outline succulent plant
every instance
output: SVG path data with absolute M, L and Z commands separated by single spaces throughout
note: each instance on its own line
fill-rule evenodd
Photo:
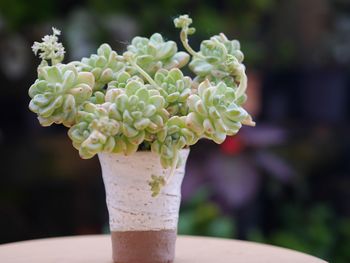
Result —
M 164 41 L 163 37 L 158 33 L 154 33 L 149 39 L 144 37 L 135 37 L 127 48 L 129 52 L 133 53 L 136 58 L 136 63 L 145 71 L 152 76 L 156 73 L 158 69 L 163 68 L 165 69 L 180 68 L 187 64 L 189 60 L 189 55 L 184 52 L 176 52 L 178 51 L 176 43 L 173 41 Z M 131 66 L 131 71 L 135 73 L 135 71 Z
M 102 44 L 98 49 L 96 54 L 91 55 L 89 58 L 83 58 L 79 64 L 82 71 L 88 71 L 92 73 L 95 77 L 96 82 L 95 85 L 94 90 L 100 90 L 107 84 L 111 81 L 114 80 L 117 73 L 125 68 L 125 63 L 121 62 L 122 58 L 114 51 L 112 49 L 108 44 Z
M 207 78 L 216 83 L 223 80 L 228 86 L 235 87 L 240 82 L 245 70 L 243 63 L 244 56 L 240 49 L 240 43 L 236 40 L 228 40 L 226 36 L 222 33 L 220 35 L 213 36 L 209 40 L 205 40 L 201 43 L 198 55 L 194 56 L 189 65 L 190 69 L 200 78 L 200 81 Z
M 164 168 L 170 167 L 173 165 L 177 166 L 178 162 L 179 151 L 186 146 L 194 145 L 200 137 L 186 126 L 186 116 L 172 116 L 167 122 L 163 129 L 157 133 L 157 139 L 152 143 L 151 147 L 152 151 L 160 155 L 161 162 Z
M 80 111 L 77 113 L 76 124 L 69 129 L 68 134 L 72 141 L 75 148 L 79 150 L 80 158 L 87 159 L 92 157 L 99 152 L 104 151 L 111 152 L 115 149 L 117 142 L 118 144 L 117 138 L 120 128 L 120 124 L 117 120 L 110 118 L 108 109 L 111 103 L 98 104 L 98 105 L 91 103 L 86 103 Z
M 217 143 L 222 143 L 225 139 L 227 135 L 235 135 L 241 127 L 243 122 L 249 118 L 249 114 L 240 106 L 236 102 L 235 90 L 228 86 L 223 82 L 221 82 L 216 85 L 211 84 L 207 79 L 198 86 L 198 94 L 192 94 L 188 99 L 188 104 L 190 112 L 186 118 L 186 123 L 188 127 L 199 135 L 203 135 L 207 138 L 211 139 Z
M 179 69 L 175 68 L 169 71 L 165 69 L 161 69 L 156 72 L 154 80 L 160 88 L 159 89 L 160 94 L 164 97 L 165 101 L 165 107 L 172 116 L 177 115 L 175 114 L 186 115 L 187 111 L 186 99 L 190 96 L 191 92 L 191 87 L 192 81 L 190 77 L 184 77 L 182 72 Z
M 90 98 L 94 84 L 94 76 L 88 72 L 78 72 L 76 68 L 72 65 L 57 64 L 53 66 L 43 66 L 38 68 L 38 78 L 29 90 L 29 96 L 32 98 L 29 105 L 30 110 L 38 114 L 38 118 L 42 126 L 48 126 L 53 123 L 62 124 L 68 127 L 75 123 L 75 115 L 79 106 Z
M 122 123 L 121 127 L 123 135 L 133 141 L 138 145 L 142 142 L 153 137 L 150 135 L 157 133 L 164 125 L 168 118 L 168 113 L 164 108 L 165 103 L 164 99 L 157 90 L 151 89 L 145 85 L 141 81 L 133 80 L 128 82 L 125 88 L 114 88 L 108 90 L 106 94 L 106 101 L 113 103 L 110 108 L 110 115 Z
M 175 27 L 180 28 L 180 39 L 187 52 L 178 51 L 175 41 L 165 41 L 161 34 L 155 33 L 149 38 L 135 37 L 121 57 L 107 44 L 103 44 L 98 48 L 97 53 L 81 60 L 63 64 L 64 48 L 58 41 L 59 30 L 53 28 L 53 34 L 43 38 L 43 43 L 35 42 L 32 48 L 35 54 L 39 53 L 42 61 L 38 68 L 38 78 L 28 91 L 31 98 L 29 108 L 37 114 L 41 125 L 46 126 L 56 123 L 70 127 L 68 134 L 82 158 L 90 158 L 103 151 L 128 155 L 140 150 L 151 150 L 159 155 L 162 166 L 170 169 L 170 177 L 180 162 L 180 150 L 194 144 L 201 138 L 211 139 L 217 143 L 223 142 L 227 135 L 235 135 L 243 125 L 254 125 L 251 116 L 244 110 L 243 105 L 246 100 L 247 79 L 239 42 L 235 40 L 230 41 L 222 33 L 202 42 L 198 53 L 189 46 L 188 36 L 195 32 L 195 28 L 191 27 L 192 19 L 187 15 L 182 15 L 174 20 Z M 157 195 L 170 178 L 154 175 L 149 182 L 153 196 Z M 185 76 L 180 68 L 188 64 L 191 55 L 192 59 L 189 65 L 195 76 Z

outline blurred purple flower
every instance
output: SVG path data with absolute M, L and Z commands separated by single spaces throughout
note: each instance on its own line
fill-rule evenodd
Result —
M 296 172 L 292 167 L 292 166 L 288 164 L 285 160 L 278 156 L 272 153 L 268 152 L 264 150 L 265 151 L 258 151 L 255 155 L 257 164 L 269 174 L 274 177 L 280 181 L 285 183 L 290 181 L 292 177 L 296 176 Z
M 258 122 L 257 126 L 252 129 L 248 127 L 243 127 L 239 135 L 243 138 L 242 139 L 247 146 L 256 147 L 264 147 L 282 144 L 282 143 L 286 142 L 288 135 L 286 130 L 281 128 L 277 126 L 260 124 Z
M 233 208 L 238 208 L 243 206 L 250 202 L 255 196 L 260 185 L 260 177 L 257 169 L 253 166 L 251 161 L 247 157 L 242 155 L 237 157 L 227 156 L 220 154 L 215 154 L 210 158 L 210 162 L 208 164 L 208 174 L 212 183 L 212 188 L 219 197 L 219 198 L 224 200 L 226 204 Z

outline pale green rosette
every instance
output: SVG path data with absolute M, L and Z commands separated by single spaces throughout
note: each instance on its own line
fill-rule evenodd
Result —
M 108 83 L 107 91 L 108 90 L 118 88 L 124 89 L 129 81 L 138 81 L 142 83 L 144 83 L 143 79 L 137 76 L 136 75 L 132 76 L 127 72 L 126 71 L 122 71 L 118 73 L 117 73 L 114 80 Z
M 164 41 L 163 37 L 158 33 L 154 33 L 149 39 L 144 37 L 135 37 L 127 48 L 128 52 L 133 53 L 136 59 L 136 63 L 145 71 L 152 76 L 161 68 L 167 69 L 169 70 L 173 68 L 180 68 L 187 64 L 189 60 L 189 55 L 185 52 L 176 52 L 178 51 L 176 43 L 173 41 Z M 134 74 L 137 72 L 130 66 L 130 71 Z
M 62 124 L 68 127 L 75 123 L 75 116 L 79 106 L 90 98 L 94 84 L 94 75 L 88 72 L 78 72 L 76 68 L 72 65 L 58 64 L 53 66 L 43 66 L 38 68 L 38 78 L 29 90 L 29 95 L 32 99 L 29 105 L 30 110 L 38 114 L 38 118 L 42 126 L 48 126 L 54 123 L 58 124 Z
M 96 82 L 95 85 L 94 90 L 100 90 L 108 83 L 114 79 L 117 73 L 125 68 L 125 64 L 120 56 L 118 56 L 117 52 L 113 51 L 111 47 L 107 44 L 102 44 L 98 49 L 96 54 L 91 55 L 89 58 L 83 58 L 79 65 L 82 71 L 88 71 L 92 73 L 95 77 Z
M 164 69 L 160 69 L 155 75 L 155 81 L 160 88 L 159 90 L 160 94 L 164 97 L 166 103 L 165 106 L 170 115 L 187 115 L 187 108 L 186 99 L 190 96 L 191 92 L 191 87 L 192 81 L 190 77 L 184 77 L 182 72 L 179 69 L 175 68 L 169 71 Z
M 158 91 L 151 89 L 139 81 L 135 80 L 128 82 L 125 88 L 121 88 L 109 89 L 106 94 L 106 101 L 112 103 L 109 109 L 111 117 L 121 122 L 122 126 L 121 127 L 122 134 L 127 138 L 129 142 L 137 146 L 145 140 L 150 141 L 153 139 L 155 134 L 163 128 L 165 122 L 167 121 L 169 114 L 164 108 L 165 101 Z
M 242 83 L 242 85 L 246 85 L 245 66 L 242 64 L 244 56 L 240 49 L 240 43 L 236 40 L 229 40 L 222 32 L 220 35 L 213 36 L 209 40 L 205 40 L 201 43 L 200 50 L 193 58 L 189 65 L 190 69 L 199 77 L 199 82 L 207 78 L 216 83 L 223 81 L 228 85 L 232 87 L 237 87 L 238 83 Z
M 179 160 L 179 151 L 185 147 L 195 144 L 199 138 L 196 133 L 189 129 L 186 125 L 186 117 L 172 116 L 167 122 L 165 127 L 159 132 L 157 134 L 156 140 L 152 143 L 151 148 L 152 152 L 157 153 L 160 157 L 162 166 L 165 168 L 176 166 L 180 164 L 181 160 Z
M 188 104 L 190 112 L 186 119 L 187 127 L 201 136 L 211 139 L 217 143 L 222 143 L 225 139 L 227 135 L 233 135 L 237 133 L 241 127 L 243 122 L 249 122 L 250 118 L 249 114 L 240 106 L 237 104 L 236 97 L 234 90 L 223 82 L 221 82 L 216 85 L 211 84 L 207 79 L 198 86 L 198 94 L 191 95 L 188 99 Z
M 118 142 L 117 136 L 119 132 L 120 125 L 119 122 L 109 116 L 108 108 L 110 107 L 110 103 L 106 103 L 98 105 L 91 103 L 86 103 L 77 115 L 77 123 L 69 129 L 68 134 L 72 141 L 74 146 L 79 152 L 81 158 L 86 159 L 91 158 L 98 153 L 103 151 L 110 152 L 114 151 Z

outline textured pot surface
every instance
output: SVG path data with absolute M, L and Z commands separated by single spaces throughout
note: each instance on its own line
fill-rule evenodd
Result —
M 138 152 L 130 156 L 126 156 L 119 154 L 100 153 L 99 157 L 102 169 L 102 173 L 106 191 L 106 200 L 109 213 L 110 228 L 112 235 L 113 256 L 114 262 L 127 263 L 167 263 L 172 262 L 174 258 L 175 246 L 179 209 L 181 200 L 181 186 L 185 170 L 185 164 L 190 150 L 182 150 L 180 154 L 183 161 L 183 165 L 177 169 L 166 186 L 164 186 L 158 196 L 152 198 L 149 183 L 152 175 L 168 177 L 171 169 L 162 169 L 158 155 L 150 152 Z

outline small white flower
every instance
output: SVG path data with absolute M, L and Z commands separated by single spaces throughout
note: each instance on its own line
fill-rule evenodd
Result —
M 53 27 L 52 28 L 53 34 L 51 35 L 46 35 L 42 38 L 42 42 L 34 42 L 32 49 L 36 56 L 39 52 L 39 57 L 44 60 L 51 60 L 51 63 L 54 64 L 60 63 L 63 60 L 64 56 L 65 50 L 62 44 L 58 42 L 58 37 L 56 36 L 61 34 L 61 31 Z
M 192 19 L 186 14 L 187 15 L 182 15 L 174 19 L 174 23 L 176 28 L 188 28 L 191 23 L 192 25 Z
M 32 44 L 32 49 L 35 55 L 37 55 L 38 52 L 40 48 L 40 43 L 38 42 L 34 42 L 33 46 Z
M 54 27 L 52 27 L 53 34 L 56 35 L 60 35 L 61 33 L 61 31 Z

